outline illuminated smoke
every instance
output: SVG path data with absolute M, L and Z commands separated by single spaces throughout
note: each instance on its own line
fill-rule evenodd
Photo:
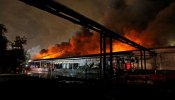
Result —
M 108 28 L 143 46 L 150 48 L 151 47 L 172 46 L 174 42 L 175 34 L 174 36 L 175 31 L 174 26 L 175 28 L 175 4 L 173 0 L 111 0 L 111 4 L 110 7 L 101 18 L 102 23 Z M 51 46 L 47 49 L 43 49 L 36 57 L 37 58 L 51 58 L 60 57 L 75 56 L 91 54 L 95 54 L 99 53 L 99 34 L 97 33 L 92 32 L 85 28 L 83 28 L 78 32 L 77 31 L 75 35 L 74 36 L 70 38 L 69 42 L 65 42 Z M 125 44 L 121 43 L 117 41 L 113 41 L 113 51 L 121 51 L 135 49 Z M 107 45 L 107 51 L 109 51 L 109 45 Z
M 76 32 L 73 37 L 70 38 L 69 42 L 63 42 L 60 44 L 56 44 L 52 46 L 51 46 L 47 49 L 45 49 L 41 50 L 40 54 L 36 55 L 35 59 L 36 58 L 49 58 L 62 57 L 75 56 L 87 54 L 94 54 L 99 53 L 99 40 L 97 35 L 99 34 L 96 34 L 90 31 L 90 30 L 83 27 L 80 31 Z
M 175 5 L 174 0 L 112 0 L 111 7 L 108 12 L 107 11 L 105 15 L 103 18 L 104 25 L 116 32 L 117 32 L 127 37 L 126 33 L 130 32 L 131 31 L 135 31 L 136 34 L 131 34 L 133 35 L 140 39 L 143 46 L 150 47 L 170 46 L 172 43 L 175 36 L 174 34 L 175 32 L 175 28 L 174 30 L 175 24 Z
M 33 58 L 36 56 L 36 55 L 40 53 L 41 49 L 41 48 L 38 44 L 38 46 L 32 48 L 27 51 L 30 55 L 32 59 Z

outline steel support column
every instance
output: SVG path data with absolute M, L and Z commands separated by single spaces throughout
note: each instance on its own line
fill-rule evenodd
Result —
M 103 39 L 103 73 L 105 77 L 106 75 L 106 36 L 104 34 Z
M 145 49 L 144 52 L 144 69 L 146 72 L 146 58 Z
M 42 64 L 42 61 L 40 61 L 40 63 L 39 67 L 41 68 Z
M 143 70 L 143 60 L 142 55 L 143 57 L 142 50 L 140 50 L 140 58 L 141 70 Z
M 113 75 L 113 60 L 112 47 L 112 37 L 111 36 L 109 37 L 110 41 L 110 45 L 109 43 L 110 47 L 110 75 Z
M 102 43 L 103 45 L 102 38 L 102 33 L 100 33 L 100 67 L 99 65 L 100 69 L 100 76 L 101 76 L 103 71 L 102 62 Z
M 154 55 L 154 72 L 155 70 L 154 74 L 157 74 L 157 55 Z
M 129 57 L 130 61 L 130 69 L 132 67 L 131 60 L 131 56 Z M 134 66 L 134 65 L 133 64 L 133 66 Z

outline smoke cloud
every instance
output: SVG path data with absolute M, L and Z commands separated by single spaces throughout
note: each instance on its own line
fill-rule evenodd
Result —
M 175 36 L 174 34 L 175 30 L 173 27 L 175 27 L 174 20 L 175 22 L 175 16 L 174 18 L 175 12 L 175 4 L 173 0 L 119 0 L 111 0 L 111 1 L 107 3 L 109 4 L 105 11 L 104 15 L 100 18 L 102 24 L 121 35 L 122 35 L 131 40 L 143 46 L 151 48 L 159 47 L 164 46 L 172 46 L 172 43 L 175 43 L 173 39 Z M 40 56 L 41 57 L 46 56 L 46 59 L 49 55 L 49 57 L 54 54 L 53 51 L 58 52 L 62 52 L 61 55 L 57 55 L 56 57 L 65 56 L 74 56 L 90 54 L 99 53 L 99 36 L 96 35 L 84 29 L 80 31 L 78 35 L 74 35 L 70 40 L 69 42 L 64 42 L 60 44 L 58 44 L 46 50 L 43 50 Z M 133 48 L 123 44 L 116 41 L 114 41 L 113 44 L 113 51 L 120 51 L 133 49 Z M 107 45 L 107 50 L 109 47 L 109 45 Z M 57 48 L 59 48 L 64 48 L 61 50 Z
M 108 10 L 103 18 L 104 25 L 116 32 L 120 34 L 126 36 L 124 35 L 130 31 L 137 31 L 137 35 L 142 41 L 142 45 L 150 47 L 170 46 L 170 43 L 174 41 L 171 39 L 175 37 L 174 36 L 175 31 L 173 27 L 175 27 L 175 16 L 174 18 L 175 12 L 174 14 L 175 10 L 174 4 L 174 0 L 112 0 L 112 2 L 109 10 Z M 147 42 L 148 44 L 145 43 Z M 152 45 L 147 45 L 150 44 Z
M 77 56 L 91 54 L 95 54 L 99 53 L 100 49 L 99 51 L 99 40 L 98 35 L 100 35 L 92 32 L 88 29 L 84 27 L 82 27 L 79 31 L 75 32 L 75 34 L 70 38 L 69 42 L 63 42 L 59 44 L 56 44 L 51 46 L 47 49 L 42 49 L 38 55 L 37 54 L 35 58 L 49 58 L 62 57 Z
M 98 0 L 54 0 L 59 2 L 88 17 L 102 24 L 108 28 L 146 47 L 174 46 L 175 46 L 175 34 L 174 36 L 175 31 L 174 27 L 175 27 L 175 0 L 102 0 L 104 1 Z M 95 53 L 99 52 L 99 39 L 98 35 L 88 30 L 79 28 L 81 27 L 70 22 L 58 17 L 18 1 L 19 0 L 0 0 L 0 23 L 6 25 L 8 32 L 6 35 L 12 42 L 17 34 L 18 35 L 27 37 L 27 44 L 26 48 L 30 49 L 39 45 L 41 46 L 36 50 L 43 48 L 47 48 L 49 49 L 44 49 L 40 52 L 45 56 L 52 55 L 51 52 L 55 52 L 57 55 L 68 56 L 74 56 Z M 113 42 L 115 50 L 116 51 L 123 47 L 123 43 L 122 45 L 117 42 Z M 65 49 L 57 49 L 61 47 Z M 60 52 L 59 54 L 56 52 Z

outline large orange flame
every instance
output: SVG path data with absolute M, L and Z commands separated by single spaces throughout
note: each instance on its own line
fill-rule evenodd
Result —
M 100 47 L 99 42 L 100 44 L 99 34 L 97 33 L 93 33 L 89 31 L 85 30 L 75 35 L 71 38 L 69 42 L 64 42 L 60 44 L 57 44 L 53 46 L 50 46 L 46 51 L 45 49 L 43 53 L 42 50 L 40 53 L 36 55 L 35 59 L 43 59 L 52 58 L 61 57 L 76 56 L 92 54 L 98 54 L 100 51 Z M 150 42 L 145 42 L 144 38 L 140 36 L 139 32 L 138 32 L 135 30 L 126 30 L 124 36 L 125 37 L 141 45 L 145 46 L 149 46 L 151 45 Z M 134 48 L 126 44 L 120 42 L 116 40 L 113 40 L 113 52 L 124 51 L 128 50 L 132 50 L 136 48 Z M 109 52 L 109 44 L 107 40 L 107 52 Z

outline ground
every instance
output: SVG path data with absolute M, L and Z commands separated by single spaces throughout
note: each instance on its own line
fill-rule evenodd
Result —
M 52 98 L 62 98 L 61 100 L 71 99 L 74 100 L 92 100 L 96 99 L 101 100 L 99 99 L 106 100 L 117 100 L 120 98 L 124 99 L 127 98 L 134 99 L 145 98 L 143 99 L 149 98 L 147 99 L 154 98 L 160 98 L 164 97 L 168 98 L 173 97 L 175 92 L 175 88 L 173 84 L 174 80 L 169 83 L 165 83 L 167 82 L 161 83 L 151 84 L 139 82 L 131 82 L 118 80 L 90 80 L 92 79 L 87 80 L 71 78 L 67 78 L 61 77 L 57 79 L 49 79 L 34 77 L 23 75 L 19 75 L 13 74 L 15 75 L 0 75 L 0 88 L 2 93 L 10 96 L 11 95 L 19 96 L 23 96 L 26 98 L 43 98 L 47 97 Z

